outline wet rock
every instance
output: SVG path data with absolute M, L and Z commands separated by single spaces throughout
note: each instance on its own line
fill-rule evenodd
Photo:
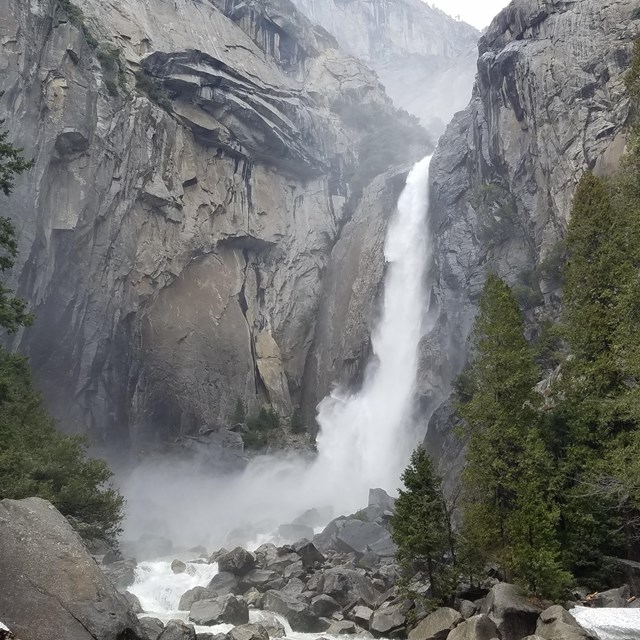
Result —
M 178 574 L 182 573 L 186 571 L 186 564 L 178 559 L 174 559 L 171 564 L 171 569 L 174 574 Z
M 143 613 L 143 609 L 137 596 L 126 590 L 123 594 L 131 609 L 135 614 Z
M 208 588 L 220 595 L 235 594 L 239 593 L 240 587 L 238 579 L 232 574 L 228 572 L 221 572 L 216 574 L 209 583 Z
M 530 601 L 517 586 L 506 583 L 499 583 L 493 587 L 484 601 L 481 612 L 488 615 L 495 623 L 501 635 L 502 640 L 520 640 L 523 636 L 534 634 L 538 617 L 543 610 L 540 606 Z
M 405 627 L 407 623 L 406 612 L 406 608 L 401 604 L 390 605 L 385 605 L 374 612 L 369 623 L 369 630 L 375 634 L 383 636 L 393 635 L 401 629 Z
M 196 640 L 196 633 L 193 625 L 184 622 L 184 621 L 177 619 L 173 619 L 168 621 L 165 627 L 158 638 L 158 640 Z
M 345 635 L 349 635 L 357 633 L 358 629 L 356 625 L 353 621 L 344 620 L 332 622 L 328 629 L 326 629 L 326 633 L 330 636 Z
M 313 613 L 308 605 L 294 597 L 280 591 L 270 590 L 264 595 L 263 602 L 264 608 L 284 616 L 288 621 L 294 631 L 311 632 L 320 632 L 325 630 L 329 626 Z
M 143 616 L 139 618 L 141 625 L 148 636 L 150 640 L 157 640 L 163 630 L 165 625 L 162 621 L 157 618 Z
M 226 595 L 216 598 L 196 601 L 191 607 L 189 615 L 189 619 L 199 625 L 213 625 L 223 623 L 238 625 L 247 624 L 249 621 L 249 616 L 247 603 L 241 598 L 231 595 Z
M 255 621 L 262 625 L 267 631 L 269 637 L 273 639 L 282 638 L 286 635 L 285 627 L 278 619 L 275 613 L 268 611 L 261 611 L 258 613 L 259 619 Z
M 240 588 L 245 589 L 253 587 L 262 592 L 266 590 L 268 585 L 279 578 L 279 574 L 274 571 L 262 569 L 254 569 L 240 579 Z
M 351 605 L 355 603 L 360 603 L 369 606 L 373 606 L 378 595 L 375 591 L 369 579 L 365 576 L 355 570 L 342 567 L 334 567 L 325 571 L 322 575 L 322 580 L 319 589 L 322 593 L 329 595 L 339 602 L 343 606 Z
M 262 594 L 254 587 L 252 587 L 243 593 L 243 597 L 247 603 L 249 607 L 254 607 L 260 609 L 262 605 Z
M 536 626 L 535 634 L 545 640 L 598 640 L 597 636 L 588 632 L 577 622 L 573 616 L 560 605 L 555 605 L 542 612 Z
M 342 609 L 341 605 L 333 598 L 325 594 L 321 594 L 312 599 L 310 605 L 312 612 L 319 617 L 331 617 L 333 614 Z
M 223 547 L 217 551 L 213 552 L 209 558 L 209 563 L 213 563 L 218 562 L 219 558 L 229 553 L 229 551 Z
M 364 606 L 360 605 L 353 608 L 351 612 L 351 616 L 356 623 L 360 626 L 368 630 L 370 618 L 373 614 L 373 610 L 371 608 Z
M 288 565 L 289 566 L 285 567 L 282 574 L 285 579 L 298 578 L 298 579 L 305 578 L 307 574 L 306 570 L 303 567 L 302 561 L 298 561 Z
M 187 591 L 181 596 L 178 607 L 178 610 L 183 611 L 189 611 L 192 605 L 199 600 L 208 599 L 212 599 L 221 594 L 208 587 L 197 586 Z
M 30 498 L 22 500 L 0 500 L 0 613 L 3 621 L 18 638 L 32 638 L 37 636 L 38 640 L 58 640 L 65 638 L 76 640 L 111 640 L 117 637 L 126 637 L 131 640 L 144 639 L 144 631 L 123 595 L 119 593 L 89 553 L 82 540 L 69 523 L 48 501 L 38 498 Z
M 123 592 L 129 587 L 133 585 L 135 581 L 135 571 L 138 563 L 133 559 L 125 559 L 112 562 L 106 565 L 100 565 L 101 569 L 111 582 L 119 591 Z
M 589 600 L 589 604 L 595 607 L 618 608 L 624 608 L 629 605 L 628 601 L 630 597 L 630 591 L 629 586 L 625 585 L 622 587 L 599 593 L 594 597 Z
M 303 540 L 294 544 L 293 547 L 295 551 L 301 559 L 302 563 L 305 568 L 311 568 L 323 564 L 326 560 L 325 556 L 319 551 L 313 543 L 307 540 Z
M 458 605 L 458 609 L 463 618 L 467 619 L 471 617 L 477 613 L 477 609 L 476 605 L 472 602 L 468 600 L 461 600 Z
M 264 626 L 258 623 L 259 624 L 246 624 L 234 627 L 232 630 L 228 632 L 227 637 L 230 640 L 269 640 L 269 636 L 267 631 Z
M 227 572 L 237 576 L 243 576 L 251 571 L 255 566 L 256 560 L 253 554 L 240 547 L 237 547 L 229 553 L 222 555 L 218 558 L 218 564 L 220 572 Z
M 451 631 L 446 640 L 493 640 L 501 637 L 496 625 L 487 615 L 481 614 L 472 617 L 461 623 Z
M 305 590 L 306 586 L 304 582 L 298 578 L 293 578 L 288 581 L 286 585 L 282 588 L 282 592 L 287 593 L 293 596 L 300 596 Z
M 443 607 L 436 610 L 425 618 L 418 626 L 409 633 L 409 640 L 445 640 L 449 634 L 463 619 L 462 615 L 457 611 L 451 608 Z

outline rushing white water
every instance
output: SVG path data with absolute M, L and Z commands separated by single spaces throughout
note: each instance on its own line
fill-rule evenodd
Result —
M 599 608 L 577 607 L 570 611 L 580 625 L 589 631 L 596 634 L 602 640 L 640 640 L 640 609 L 632 608 Z
M 431 259 L 431 244 L 428 238 L 428 182 L 430 158 L 426 158 L 415 165 L 408 177 L 406 186 L 398 202 L 397 214 L 390 225 L 386 241 L 385 256 L 389 266 L 385 279 L 383 314 L 379 324 L 371 339 L 376 360 L 368 369 L 361 392 L 348 396 L 337 390 L 320 404 L 318 415 L 320 431 L 317 441 L 319 455 L 315 465 L 325 478 L 335 479 L 334 485 L 350 504 L 344 506 L 353 509 L 363 504 L 369 488 L 379 486 L 391 492 L 397 488 L 401 471 L 415 442 L 411 421 L 412 404 L 418 363 L 418 346 L 424 331 L 423 322 L 428 304 L 428 290 L 424 284 L 425 269 Z
M 320 430 L 317 440 L 318 455 L 312 460 L 295 455 L 261 456 L 253 459 L 243 474 L 231 477 L 206 476 L 187 465 L 141 465 L 123 488 L 129 505 L 129 517 L 124 530 L 131 537 L 149 530 L 168 537 L 178 544 L 200 544 L 220 546 L 229 530 L 243 524 L 269 520 L 276 525 L 289 522 L 308 508 L 331 506 L 335 515 L 352 512 L 366 505 L 368 489 L 379 486 L 393 494 L 400 484 L 400 475 L 417 440 L 412 419 L 419 342 L 428 329 L 424 322 L 429 305 L 428 267 L 431 261 L 431 243 L 428 219 L 428 182 L 430 157 L 416 164 L 410 173 L 388 231 L 385 248 L 387 267 L 380 320 L 372 336 L 373 356 L 357 394 L 336 390 L 320 404 L 318 416 Z M 255 533 L 270 533 L 274 528 L 263 527 Z M 166 507 L 169 503 L 172 515 L 167 519 Z

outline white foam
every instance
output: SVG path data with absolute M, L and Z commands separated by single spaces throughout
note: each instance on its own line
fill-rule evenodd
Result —
M 589 631 L 598 635 L 601 640 L 640 640 L 640 609 L 632 608 L 600 608 L 576 607 L 570 611 L 579 624 Z

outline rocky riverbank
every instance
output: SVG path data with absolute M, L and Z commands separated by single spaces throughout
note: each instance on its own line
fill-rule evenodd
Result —
M 3 637 L 32 640 L 266 640 L 286 637 L 298 640 L 349 635 L 360 638 L 408 638 L 412 640 L 597 640 L 596 630 L 579 625 L 597 625 L 600 618 L 589 615 L 598 609 L 640 623 L 640 610 L 629 586 L 596 595 L 576 589 L 572 601 L 563 606 L 526 598 L 517 587 L 488 575 L 480 587 L 461 587 L 453 607 L 442 607 L 432 611 L 425 606 L 430 594 L 428 582 L 419 574 L 409 580 L 409 591 L 418 595 L 411 600 L 399 586 L 401 571 L 394 559 L 395 550 L 388 527 L 394 501 L 381 491 L 372 492 L 368 506 L 354 515 L 332 520 L 320 534 L 285 545 L 263 544 L 252 552 L 240 547 L 208 554 L 203 547 L 193 549 L 180 558 L 158 564 L 166 565 L 165 579 L 191 586 L 166 605 L 164 619 L 154 617 L 141 596 L 141 567 L 152 563 L 118 558 L 116 553 L 105 554 L 98 564 L 69 524 L 47 501 L 34 498 L 18 501 L 0 501 L 0 619 L 6 626 Z M 631 637 L 602 634 L 600 640 Z M 156 588 L 161 594 L 167 585 L 160 581 Z

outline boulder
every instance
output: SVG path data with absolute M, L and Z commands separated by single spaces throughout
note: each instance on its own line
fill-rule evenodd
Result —
M 189 619 L 199 625 L 213 625 L 222 623 L 226 623 L 236 625 L 247 624 L 249 621 L 249 616 L 247 603 L 242 598 L 231 595 L 226 595 L 215 598 L 195 601 L 191 608 L 189 615 Z
M 298 578 L 304 578 L 307 574 L 306 570 L 304 569 L 301 561 L 298 561 L 285 567 L 282 574 L 285 579 Z
M 269 640 L 269 636 L 265 627 L 258 623 L 259 624 L 245 624 L 237 626 L 230 630 L 227 634 L 228 640 Z
M 212 599 L 218 596 L 219 593 L 208 587 L 197 586 L 187 591 L 181 596 L 178 607 L 178 610 L 183 611 L 189 611 L 194 603 L 199 600 L 208 599 Z
M 356 519 L 345 520 L 336 535 L 335 547 L 339 550 L 347 553 L 354 552 L 361 555 L 370 550 L 380 556 L 394 556 L 397 549 L 396 545 L 392 541 L 390 532 L 380 525 L 374 522 L 366 522 Z
M 594 607 L 619 608 L 624 608 L 629 605 L 628 601 L 630 597 L 630 589 L 626 584 L 625 586 L 599 593 L 596 596 L 589 599 L 589 604 Z
M 462 622 L 449 633 L 447 640 L 493 640 L 501 637 L 496 625 L 486 614 L 481 614 L 472 617 L 467 620 Z
M 123 594 L 131 609 L 136 615 L 143 613 L 142 607 L 138 597 L 126 590 Z
M 221 557 L 229 553 L 229 551 L 224 547 L 214 552 L 213 552 L 209 558 L 209 563 L 217 563 L 220 557 Z
M 240 579 L 240 588 L 243 590 L 253 587 L 262 592 L 262 591 L 266 590 L 268 584 L 279 578 L 279 574 L 273 571 L 262 569 L 254 569 Z
M 284 539 L 292 542 L 304 539 L 308 540 L 314 537 L 314 532 L 312 528 L 304 525 L 291 523 L 289 524 L 284 524 L 279 526 L 278 531 L 279 535 Z
M 300 600 L 288 594 L 275 590 L 270 590 L 265 593 L 263 600 L 263 608 L 283 616 L 286 618 L 294 631 L 311 632 L 320 632 L 326 630 L 328 625 L 312 612 L 309 606 Z
M 352 621 L 347 620 L 338 621 L 332 622 L 328 629 L 326 629 L 326 633 L 330 636 L 345 635 L 355 634 L 358 630 L 356 624 Z
M 405 627 L 407 623 L 406 613 L 408 608 L 401 603 L 397 604 L 383 605 L 381 608 L 374 611 L 369 623 L 369 630 L 375 634 L 385 636 L 392 634 L 394 635 L 399 630 Z
M 244 592 L 242 596 L 247 603 L 249 607 L 254 607 L 260 610 L 262 603 L 262 596 L 258 590 L 254 587 L 252 587 L 245 592 Z
M 293 548 L 300 558 L 304 567 L 309 568 L 323 564 L 326 560 L 325 556 L 319 551 L 313 543 L 307 540 L 302 540 L 293 545 Z
M 162 621 L 157 618 L 149 617 L 140 617 L 140 623 L 142 627 L 148 636 L 150 640 L 157 640 L 163 630 L 165 625 Z
M 396 500 L 390 496 L 387 492 L 380 488 L 373 488 L 369 490 L 368 503 L 368 507 L 374 507 L 390 515 L 395 514 L 395 504 Z
M 243 576 L 249 572 L 255 567 L 256 561 L 255 556 L 241 547 L 237 547 L 229 553 L 222 555 L 217 559 L 220 572 L 227 572 L 237 576 Z
M 465 620 L 471 617 L 476 614 L 477 610 L 476 605 L 472 602 L 468 600 L 461 600 L 458 605 L 458 610 L 459 608 L 460 613 Z
M 525 636 L 534 634 L 538 617 L 542 611 L 541 607 L 527 599 L 517 586 L 506 583 L 499 583 L 491 589 L 482 606 L 482 613 L 487 614 L 495 623 L 501 635 L 502 640 L 520 640 Z
M 325 594 L 322 594 L 315 597 L 311 600 L 310 607 L 313 614 L 319 617 L 329 617 L 333 614 L 342 609 L 341 605 L 333 598 Z
M 295 596 L 299 596 L 305 591 L 306 587 L 304 582 L 298 578 L 293 578 L 287 582 L 287 583 L 282 589 L 283 592 Z
M 185 563 L 180 560 L 176 559 L 174 559 L 171 564 L 171 569 L 174 574 L 179 574 L 185 572 L 187 567 Z
M 292 551 L 288 551 L 286 547 L 279 551 L 276 557 L 268 560 L 264 568 L 270 570 L 275 571 L 279 573 L 283 573 L 287 566 L 300 562 L 300 556 L 296 553 Z
M 352 618 L 358 625 L 367 629 L 369 628 L 369 622 L 373 614 L 373 610 L 371 608 L 361 605 L 354 607 L 350 614 Z
M 332 518 L 332 507 L 327 507 L 319 510 L 315 508 L 309 509 L 293 520 L 293 524 L 302 525 L 313 528 L 322 526 Z
M 37 497 L 21 500 L 0 500 L 0 614 L 4 623 L 18 638 L 40 640 L 109 640 L 120 637 L 130 640 L 145 639 L 145 632 L 123 595 L 119 593 L 89 553 L 84 543 L 65 518 L 47 501 Z
M 597 637 L 586 631 L 575 619 L 569 612 L 559 605 L 555 605 L 542 612 L 539 619 L 534 634 L 546 640 L 597 640 Z
M 259 567 L 264 569 L 269 564 L 274 561 L 278 556 L 278 551 L 276 546 L 272 543 L 266 543 L 259 546 L 254 552 L 256 558 L 256 562 Z
M 184 621 L 177 619 L 173 619 L 168 621 L 157 640 L 196 640 L 196 633 L 193 625 L 185 623 Z
M 270 611 L 260 611 L 256 613 L 257 619 L 253 621 L 263 626 L 267 631 L 270 638 L 275 639 L 285 637 L 286 631 L 284 626 L 277 617 L 276 614 Z
M 367 606 L 373 606 L 378 595 L 367 577 L 355 570 L 342 567 L 334 567 L 325 571 L 322 575 L 322 579 L 319 587 L 319 591 L 334 598 L 343 606 L 350 606 L 356 603 L 363 604 Z
M 463 621 L 462 615 L 457 611 L 451 608 L 445 607 L 441 607 L 430 614 L 415 628 L 409 634 L 409 640 L 445 640 L 451 631 L 459 624 Z
M 238 579 L 232 574 L 228 572 L 220 572 L 214 576 L 208 584 L 208 588 L 219 595 L 236 594 L 240 593 L 240 587 Z
M 133 559 L 123 559 L 99 566 L 103 572 L 109 579 L 116 589 L 123 592 L 135 583 L 135 571 L 138 563 Z

